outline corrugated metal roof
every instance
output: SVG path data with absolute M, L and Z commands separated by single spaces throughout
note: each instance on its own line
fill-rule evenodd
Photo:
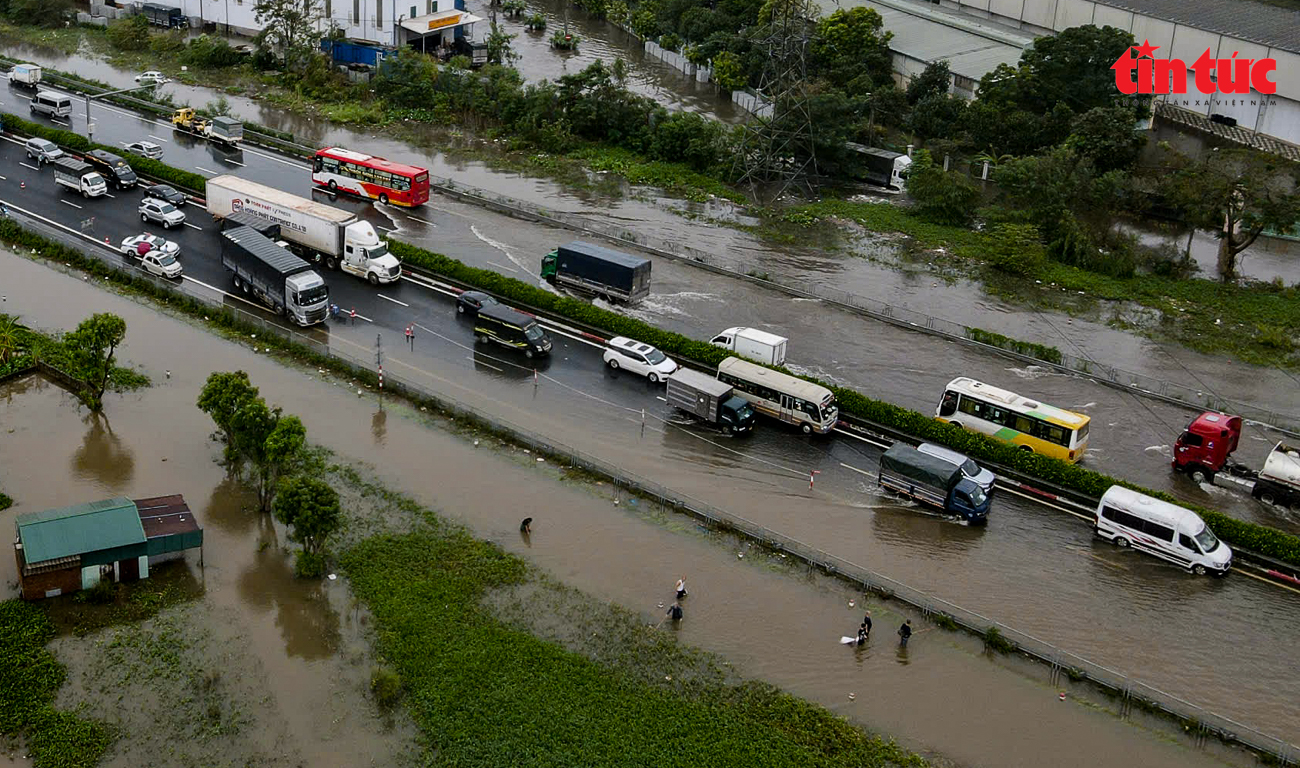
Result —
M 16 520 L 19 538 L 23 547 L 25 561 L 32 564 L 63 557 L 144 543 L 146 538 L 134 501 L 119 497 L 62 508 L 22 514 Z
M 952 73 L 976 80 L 992 71 L 1001 63 L 1016 66 L 1023 51 L 1021 47 L 968 31 L 885 4 L 868 0 L 864 5 L 875 9 L 883 17 L 885 29 L 893 33 L 890 48 L 908 57 L 926 62 L 947 60 Z
M 1246 0 L 1106 0 L 1100 4 L 1135 12 L 1205 30 L 1227 35 L 1293 52 L 1300 53 L 1300 12 Z

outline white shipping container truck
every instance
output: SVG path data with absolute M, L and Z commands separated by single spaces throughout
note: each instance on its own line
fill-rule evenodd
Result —
M 289 243 L 292 250 L 310 262 L 323 263 L 327 268 L 338 269 L 366 279 L 372 284 L 393 283 L 401 277 L 400 261 L 391 254 L 372 226 L 351 213 L 231 175 L 224 175 L 207 180 L 207 211 L 218 219 L 240 212 L 280 225 L 280 237 Z
M 712 344 L 734 352 L 738 355 L 768 365 L 783 365 L 786 358 L 787 338 L 752 328 L 742 327 L 733 327 L 723 331 L 710 340 Z

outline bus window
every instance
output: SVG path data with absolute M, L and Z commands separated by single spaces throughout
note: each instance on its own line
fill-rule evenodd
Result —
M 964 413 L 980 418 L 984 418 L 984 410 L 983 403 L 968 397 L 961 397 L 959 405 L 959 409 Z
M 1036 421 L 1029 417 L 1022 415 L 1014 415 L 1014 428 L 1015 430 L 1028 435 L 1033 435 L 1035 432 Z

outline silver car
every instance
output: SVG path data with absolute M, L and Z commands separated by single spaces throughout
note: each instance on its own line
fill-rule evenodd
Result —
M 184 224 L 186 217 L 185 213 L 169 203 L 152 198 L 146 198 L 140 204 L 138 211 L 143 222 L 155 221 L 162 224 L 166 230 Z
M 162 157 L 163 153 L 163 149 L 159 144 L 148 141 L 139 141 L 124 145 L 127 152 L 151 159 L 158 159 Z
M 928 443 L 924 443 L 917 446 L 917 451 L 945 461 L 961 469 L 963 476 L 980 486 L 987 495 L 992 493 L 996 479 L 996 475 L 988 469 L 982 467 L 965 455 L 942 446 Z
M 39 164 L 52 161 L 64 156 L 64 151 L 48 139 L 34 137 L 27 140 L 25 144 L 26 154 L 29 159 L 35 159 Z

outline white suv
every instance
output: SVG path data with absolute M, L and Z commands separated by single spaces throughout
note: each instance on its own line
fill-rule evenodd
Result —
M 656 383 L 665 379 L 679 368 L 677 363 L 652 346 L 624 337 L 614 337 L 608 341 L 603 358 L 609 367 L 616 370 L 622 368 L 647 377 L 651 382 Z
M 155 221 L 162 224 L 166 230 L 183 224 L 186 217 L 185 213 L 169 203 L 152 198 L 145 198 L 139 206 L 138 211 L 143 222 Z

